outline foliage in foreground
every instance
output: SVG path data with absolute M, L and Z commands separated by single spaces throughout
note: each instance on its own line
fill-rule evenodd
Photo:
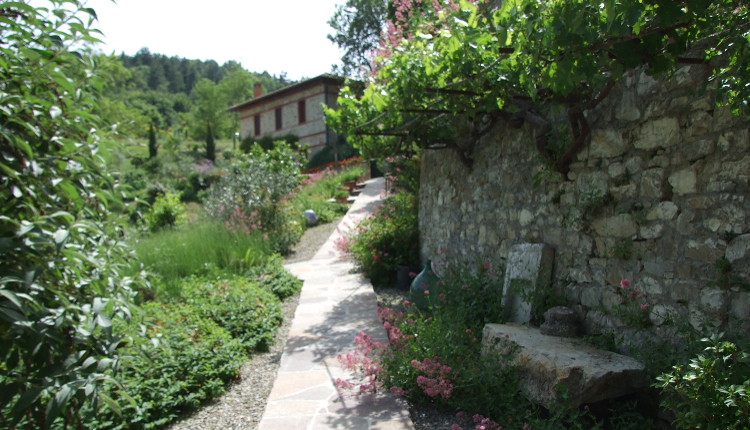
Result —
M 274 258 L 248 276 L 190 277 L 180 280 L 175 288 L 142 306 L 131 322 L 117 327 L 130 341 L 123 349 L 122 354 L 128 357 L 123 364 L 121 379 L 127 394 L 135 401 L 123 408 L 121 417 L 109 408 L 87 417 L 87 428 L 158 428 L 197 408 L 206 401 L 223 393 L 227 383 L 235 378 L 248 353 L 267 350 L 281 322 L 280 294 L 293 294 L 299 291 L 301 282 L 287 273 Z
M 95 59 L 73 50 L 95 40 L 88 29 L 94 14 L 77 0 L 58 0 L 47 3 L 49 10 L 22 2 L 6 2 L 0 11 L 0 59 L 0 242 L 0 427 L 46 428 L 77 424 L 83 408 L 95 409 L 114 402 L 118 387 L 114 377 L 121 364 L 120 338 L 112 326 L 127 317 L 135 279 L 122 275 L 129 256 L 119 238 L 119 226 L 109 219 L 111 180 L 98 153 L 98 118 L 90 113 L 97 111 L 96 92 L 103 88 Z
M 750 420 L 750 362 L 748 352 L 743 352 L 735 343 L 721 339 L 721 335 L 716 335 L 702 340 L 706 346 L 702 353 L 691 359 L 689 363 L 682 365 L 676 365 L 669 371 L 659 376 L 655 385 L 663 391 L 662 406 L 676 415 L 674 425 L 681 429 L 746 429 Z

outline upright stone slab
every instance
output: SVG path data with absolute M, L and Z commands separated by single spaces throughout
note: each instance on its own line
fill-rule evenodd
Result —
M 527 243 L 512 246 L 509 252 L 507 263 L 504 283 L 502 303 L 508 314 L 508 321 L 523 324 L 528 324 L 531 318 L 531 304 L 523 298 L 530 293 L 538 286 L 550 283 L 554 258 L 554 249 L 548 245 L 540 243 L 536 244 Z

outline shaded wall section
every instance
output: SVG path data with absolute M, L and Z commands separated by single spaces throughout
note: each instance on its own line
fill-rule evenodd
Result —
M 502 122 L 476 144 L 473 168 L 466 168 L 451 150 L 425 151 L 422 164 L 420 199 L 420 224 L 423 259 L 445 253 L 452 259 L 488 261 L 503 264 L 512 244 L 545 242 L 556 248 L 554 283 L 583 320 L 588 334 L 634 326 L 626 313 L 632 304 L 617 291 L 621 279 L 627 278 L 646 295 L 636 304 L 645 304 L 644 330 L 668 338 L 680 323 L 749 332 L 750 293 L 740 285 L 750 279 L 750 192 L 750 147 L 747 118 L 734 117 L 727 109 L 716 107 L 711 93 L 703 90 L 708 72 L 701 66 L 685 66 L 669 79 L 657 81 L 643 72 L 629 74 L 595 110 L 586 113 L 592 129 L 591 141 L 564 176 L 549 170 L 534 146 L 534 128 L 527 124 L 518 129 Z

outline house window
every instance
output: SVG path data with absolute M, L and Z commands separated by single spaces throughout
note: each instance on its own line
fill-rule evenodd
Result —
M 260 121 L 260 115 L 255 115 L 254 118 L 254 134 L 255 136 L 259 136 L 261 134 Z
M 306 122 L 306 104 L 305 100 L 302 100 L 298 102 L 298 115 L 299 123 L 301 124 Z
M 280 130 L 282 127 L 282 109 L 278 107 L 275 111 L 275 120 L 276 130 Z

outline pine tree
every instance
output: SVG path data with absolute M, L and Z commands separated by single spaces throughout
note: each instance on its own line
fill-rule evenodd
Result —
M 206 158 L 215 163 L 215 143 L 212 130 L 210 122 L 207 129 L 206 144 Z
M 149 130 L 149 140 L 148 144 L 149 154 L 149 159 L 153 159 L 157 156 L 158 146 L 156 137 L 156 133 L 154 124 L 152 123 Z

